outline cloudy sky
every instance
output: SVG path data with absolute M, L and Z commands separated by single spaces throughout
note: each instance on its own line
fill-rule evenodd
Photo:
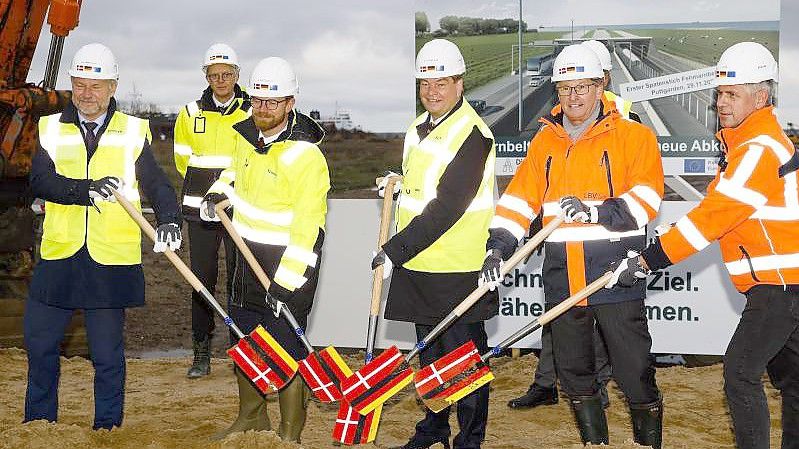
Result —
M 57 88 L 68 89 L 67 66 L 75 50 L 86 43 L 101 42 L 109 46 L 118 57 L 121 75 L 117 98 L 128 101 L 134 85 L 145 101 L 157 103 L 167 110 L 173 110 L 197 97 L 206 84 L 200 68 L 205 50 L 214 42 L 227 42 L 238 52 L 242 68 L 242 82 L 246 82 L 251 70 L 260 59 L 269 56 L 282 56 L 295 67 L 300 79 L 299 107 L 306 111 L 312 108 L 320 109 L 323 115 L 332 113 L 336 104 L 352 111 L 353 120 L 365 129 L 381 132 L 404 131 L 414 114 L 413 81 L 413 10 L 426 10 L 432 23 L 454 5 L 468 15 L 489 17 L 489 11 L 499 11 L 495 17 L 516 17 L 519 5 L 515 1 L 439 0 L 396 1 L 384 0 L 329 0 L 324 2 L 308 0 L 230 0 L 219 2 L 138 0 L 134 2 L 87 1 L 83 3 L 79 27 L 67 37 Z M 576 24 L 655 23 L 695 21 L 776 20 L 780 0 L 670 0 L 666 8 L 661 0 L 564 0 L 556 2 L 530 2 L 525 2 L 524 19 L 532 26 L 564 26 L 573 18 Z M 781 7 L 781 121 L 799 121 L 799 1 L 783 0 Z M 50 32 L 45 25 L 29 78 L 33 83 L 42 80 Z M 226 15 L 219 10 L 221 4 L 231 12 Z

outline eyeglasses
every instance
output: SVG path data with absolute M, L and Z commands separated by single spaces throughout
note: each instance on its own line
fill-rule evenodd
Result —
M 254 97 L 251 97 L 251 103 L 254 108 L 264 108 L 268 110 L 275 110 L 280 104 L 289 100 L 289 98 L 285 98 L 281 100 L 269 99 L 262 99 Z
M 584 95 L 588 93 L 591 86 L 597 85 L 593 83 L 588 84 L 579 84 L 575 86 L 559 86 L 555 88 L 559 96 L 565 97 L 570 95 L 572 91 L 578 95 Z
M 222 72 L 224 73 L 219 74 L 221 73 L 207 74 L 206 76 L 209 81 L 215 82 L 219 80 L 221 76 L 222 81 L 228 81 L 234 78 L 235 74 L 234 72 Z

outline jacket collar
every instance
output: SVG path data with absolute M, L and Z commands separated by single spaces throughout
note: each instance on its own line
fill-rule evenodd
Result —
M 772 106 L 768 106 L 753 112 L 735 128 L 723 128 L 715 135 L 722 144 L 725 153 L 737 147 L 748 140 L 762 134 L 779 135 L 783 133 L 775 114 L 775 108 Z
M 255 124 L 254 119 L 250 117 L 234 125 L 233 128 L 253 146 L 258 153 L 265 154 L 274 145 L 286 141 L 303 141 L 319 145 L 325 136 L 324 130 L 312 119 L 306 115 L 293 110 L 289 114 L 287 127 L 274 141 L 262 146 L 259 141 L 260 133 Z
M 432 125 L 432 118 L 429 112 L 425 112 L 426 115 L 425 120 L 416 127 L 419 140 L 422 140 L 428 136 L 432 131 L 435 127 L 439 126 L 447 120 L 456 112 L 463 107 L 464 103 L 464 99 L 462 95 L 456 104 L 436 125 Z
M 249 95 L 240 88 L 239 84 L 234 84 L 234 101 L 227 107 L 223 113 L 223 115 L 228 115 L 233 113 L 236 109 L 240 108 L 246 111 L 250 106 Z M 205 111 L 217 111 L 218 109 L 213 99 L 213 93 L 211 88 L 209 85 L 203 92 L 199 101 L 199 107 Z M 242 101 L 235 101 L 238 99 Z

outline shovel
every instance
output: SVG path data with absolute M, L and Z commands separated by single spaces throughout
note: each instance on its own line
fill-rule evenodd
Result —
M 277 342 L 260 325 L 247 336 L 242 332 L 196 276 L 174 252 L 168 249 L 164 253 L 182 275 L 192 286 L 216 311 L 223 319 L 225 324 L 232 330 L 239 340 L 234 346 L 227 350 L 228 355 L 232 358 L 234 362 L 247 376 L 260 391 L 265 394 L 276 392 L 287 384 L 297 371 L 297 364 Z M 151 240 L 156 241 L 155 231 L 151 225 L 131 203 L 116 190 L 112 189 L 114 195 L 120 204 L 143 231 Z
M 414 381 L 418 394 L 429 409 L 437 413 L 494 379 L 494 377 L 486 363 L 488 359 L 497 355 L 512 345 L 556 318 L 569 309 L 606 285 L 612 277 L 612 271 L 607 273 L 548 311 L 515 333 L 481 356 L 478 353 L 474 343 L 470 341 L 453 351 L 418 371 L 414 377 Z
M 298 367 L 299 373 L 317 398 L 323 403 L 334 402 L 341 399 L 342 395 L 338 385 L 351 371 L 334 347 L 329 346 L 317 353 L 288 307 L 267 293 L 271 282 L 253 254 L 233 225 L 225 210 L 230 204 L 229 200 L 225 200 L 215 206 L 215 210 L 222 223 L 266 291 L 266 301 L 275 312 L 283 315 L 309 353 L 308 357 L 298 362 L 292 360 Z
M 414 373 L 408 362 L 461 316 L 489 290 L 489 284 L 482 284 L 466 298 L 420 341 L 415 346 L 404 358 L 397 347 L 393 346 L 342 382 L 341 387 L 343 395 L 356 411 L 364 415 L 384 403 L 413 380 Z M 500 273 L 503 277 L 525 258 L 552 232 L 560 226 L 564 218 L 561 213 L 548 223 L 506 262 L 501 266 Z
M 333 440 L 346 445 L 363 444 L 371 442 L 375 439 L 381 413 L 383 407 L 378 407 L 365 415 L 360 415 L 347 401 L 342 401 L 334 424 L 333 435 Z M 373 358 L 383 281 L 383 274 L 384 266 L 380 265 L 373 271 L 373 283 L 367 337 L 365 362 L 370 362 Z M 401 177 L 390 177 L 387 181 L 382 207 L 377 248 L 378 252 L 387 241 L 391 219 L 391 213 L 394 185 L 400 181 Z M 380 184 L 382 179 L 378 178 L 375 183 Z M 346 376 L 352 376 L 351 370 Z

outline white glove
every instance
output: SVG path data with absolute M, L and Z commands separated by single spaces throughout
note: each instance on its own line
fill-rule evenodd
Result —
M 216 213 L 215 208 L 216 204 L 220 203 L 228 198 L 226 195 L 219 193 L 207 193 L 201 203 L 199 213 L 201 220 L 211 222 L 220 222 L 220 220 Z
M 383 250 L 378 251 L 380 252 L 372 252 L 373 258 L 371 265 L 373 271 L 379 266 L 383 265 L 383 274 L 382 276 L 384 280 L 389 278 L 391 276 L 393 269 L 393 263 L 391 260 Z
M 618 286 L 630 288 L 640 280 L 647 277 L 648 270 L 644 269 L 640 262 L 640 254 L 634 250 L 629 250 L 626 258 L 611 265 L 614 270 L 612 278 L 604 287 L 609 289 Z
M 488 283 L 489 287 L 489 291 L 493 291 L 500 285 L 502 278 L 500 271 L 504 261 L 502 260 L 500 251 L 496 249 L 492 249 L 487 251 L 483 266 L 478 281 L 478 287 Z
M 124 185 L 123 181 L 119 178 L 111 176 L 107 176 L 100 179 L 90 181 L 88 194 L 91 202 L 100 200 L 103 201 L 116 202 L 116 199 L 111 189 L 120 190 Z
M 378 194 L 382 199 L 385 195 L 385 190 L 388 184 L 389 178 L 394 178 L 398 177 L 401 178 L 401 175 L 388 171 L 385 175 L 380 181 L 377 186 L 378 190 Z M 394 199 L 398 195 L 401 189 L 401 179 L 396 181 L 393 187 L 393 191 Z
M 596 206 L 589 206 L 582 202 L 579 198 L 572 196 L 567 196 L 560 199 L 559 205 L 565 214 L 565 222 L 568 223 L 576 222 L 585 223 L 597 223 L 598 219 L 598 212 Z
M 179 225 L 174 223 L 165 223 L 158 226 L 156 232 L 156 239 L 154 244 L 153 251 L 157 253 L 164 252 L 167 248 L 174 251 L 180 248 L 182 241 L 182 234 Z

